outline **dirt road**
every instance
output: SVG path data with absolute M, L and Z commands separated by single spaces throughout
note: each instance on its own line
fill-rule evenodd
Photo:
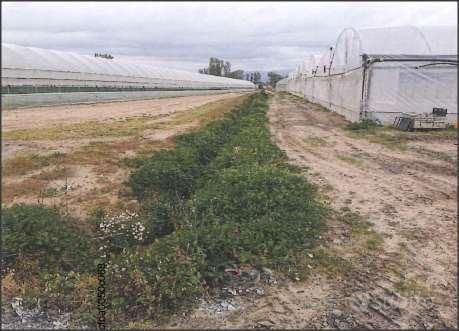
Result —
M 343 327 L 358 325 L 381 328 L 399 328 L 456 326 L 457 296 L 456 282 L 457 258 L 457 147 L 452 139 L 431 139 L 427 141 L 410 141 L 405 150 L 398 150 L 363 139 L 350 138 L 343 128 L 345 122 L 340 116 L 326 111 L 321 107 L 281 93 L 272 99 L 269 113 L 272 131 L 277 144 L 286 151 L 293 164 L 310 167 L 310 173 L 317 173 L 311 179 L 326 191 L 333 208 L 338 209 L 345 207 L 360 214 L 374 224 L 374 230 L 383 237 L 383 248 L 373 261 L 365 261 L 364 255 L 356 267 L 356 273 L 344 281 L 329 286 L 341 302 L 341 310 L 349 314 L 354 322 Z M 334 246 L 342 246 L 341 240 L 336 238 Z M 340 326 L 324 324 L 329 327 Z
M 323 248 L 340 259 L 333 260 L 338 276 L 333 277 L 315 268 L 305 283 L 282 280 L 275 286 L 264 286 L 264 294 L 257 297 L 239 295 L 232 298 L 232 311 L 214 312 L 202 307 L 185 317 L 178 317 L 163 327 L 194 328 L 251 328 L 255 327 L 272 328 L 429 328 L 456 327 L 457 295 L 456 283 L 457 255 L 457 203 L 457 147 L 454 139 L 442 137 L 425 139 L 422 135 L 409 141 L 405 149 L 401 149 L 360 138 L 351 137 L 345 127 L 347 123 L 342 117 L 301 99 L 287 94 L 277 94 L 271 97 L 269 115 L 272 138 L 287 154 L 292 163 L 307 169 L 306 178 L 318 185 L 321 192 L 334 210 L 357 213 L 372 224 L 372 236 L 352 235 L 349 227 L 333 217 L 327 221 L 329 229 L 324 236 Z M 342 273 L 344 265 L 350 265 L 350 272 Z M 341 260 L 347 263 L 337 264 Z

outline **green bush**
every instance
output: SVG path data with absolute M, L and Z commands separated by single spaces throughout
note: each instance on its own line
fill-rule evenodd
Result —
M 6 267 L 13 267 L 20 259 L 37 260 L 39 271 L 46 271 L 51 272 L 77 270 L 86 270 L 90 267 L 94 251 L 86 233 L 76 229 L 74 225 L 76 221 L 68 216 L 64 216 L 54 209 L 40 205 L 16 204 L 11 207 L 2 209 L 2 243 Z
M 90 222 L 93 226 L 98 239 L 98 245 L 100 250 L 103 250 L 109 253 L 118 253 L 125 249 L 146 243 L 146 227 L 142 218 L 135 212 L 126 211 L 114 214 L 102 208 L 98 208 L 91 214 Z
M 110 298 L 110 306 L 108 310 L 112 319 L 117 320 L 122 316 L 128 320 L 151 318 L 157 319 L 161 315 L 168 315 L 186 304 L 191 305 L 202 293 L 203 289 L 200 271 L 203 267 L 204 261 L 202 255 L 196 247 L 180 245 L 179 235 L 173 235 L 164 237 L 145 248 L 129 251 L 120 255 L 113 260 L 108 270 L 108 279 Z
M 40 275 L 40 282 L 42 289 L 37 297 L 41 300 L 43 310 L 59 310 L 73 313 L 72 314 L 70 323 L 81 323 L 89 327 L 96 327 L 97 297 L 97 288 L 99 283 L 95 275 L 76 273 L 72 271 L 66 273 L 44 273 Z
M 193 190 L 196 178 L 203 172 L 198 161 L 195 151 L 191 149 L 180 147 L 173 151 L 159 151 L 131 176 L 129 181 L 132 189 L 139 199 L 143 199 L 149 195 L 153 195 L 158 191 L 172 199 L 186 199 Z
M 198 224 L 206 224 L 211 220 L 216 220 L 222 224 L 230 221 L 240 223 L 249 222 L 260 217 L 268 215 L 274 219 L 281 218 L 296 218 L 304 213 L 308 213 L 317 209 L 317 204 L 314 200 L 314 188 L 297 175 L 292 175 L 288 171 L 270 166 L 252 165 L 240 168 L 230 168 L 222 170 L 219 174 L 209 180 L 207 186 L 197 191 L 193 198 L 194 218 L 198 219 Z
M 265 96 L 258 96 L 258 98 L 250 98 L 232 113 L 226 114 L 222 120 L 207 124 L 202 130 L 177 137 L 177 149 L 170 151 L 158 151 L 150 159 L 145 161 L 130 177 L 129 182 L 134 193 L 140 200 L 164 194 L 168 199 L 186 200 L 197 187 L 197 180 L 208 175 L 210 170 L 209 165 L 219 154 L 221 148 L 240 131 L 245 127 L 257 131 L 258 120 L 266 124 L 267 120 L 264 114 L 267 108 Z M 269 136 L 265 125 L 262 129 L 265 141 Z M 243 133 L 239 139 L 244 140 L 253 138 Z M 255 142 L 261 138 L 253 137 Z M 236 140 L 231 146 L 238 142 Z
M 40 267 L 38 287 L 44 295 L 45 305 L 74 311 L 83 320 L 94 326 L 95 301 L 83 299 L 88 296 L 95 299 L 98 283 L 94 266 L 101 254 L 97 249 L 104 248 L 110 253 L 107 274 L 108 321 L 110 326 L 125 326 L 126 322 L 141 319 L 157 319 L 170 314 L 185 306 L 189 307 L 210 287 L 225 282 L 227 275 L 223 270 L 230 266 L 245 264 L 273 267 L 287 275 L 296 275 L 309 264 L 305 256 L 313 246 L 321 230 L 324 208 L 315 200 L 315 188 L 286 163 L 286 156 L 271 140 L 266 113 L 268 108 L 266 95 L 262 93 L 250 97 L 239 107 L 219 121 L 208 124 L 200 131 L 178 136 L 176 149 L 156 152 L 151 157 L 135 164 L 137 168 L 130 177 L 129 184 L 141 203 L 140 213 L 110 215 L 100 208 L 90 218 L 99 239 L 94 244 L 87 236 L 73 227 L 73 219 L 61 215 L 55 210 L 41 206 L 17 205 L 3 210 L 3 240 L 8 266 L 16 265 L 19 257 L 25 257 L 25 265 L 36 258 Z
M 179 229 L 187 215 L 186 206 L 179 202 L 160 197 L 159 198 L 151 200 L 145 203 L 142 208 L 141 215 L 143 222 L 146 226 L 146 242 L 152 242 L 156 239 L 172 233 Z
M 218 169 L 228 168 L 231 167 L 245 165 L 252 163 L 259 164 L 274 164 L 282 166 L 286 159 L 285 153 L 282 151 L 270 141 L 269 133 L 265 127 L 249 127 L 244 129 L 238 134 L 227 144 L 222 148 L 213 165 Z
M 297 175 L 293 175 L 286 170 L 268 166 L 253 165 L 242 168 L 232 168 L 226 169 L 209 181 L 207 186 L 197 191 L 191 203 L 192 217 L 195 222 L 194 227 L 198 233 L 203 232 L 204 243 L 198 243 L 206 253 L 208 259 L 229 265 L 236 263 L 267 263 L 274 267 L 282 265 L 282 261 L 288 256 L 290 251 L 302 247 L 311 247 L 321 228 L 321 220 L 324 209 L 315 201 L 314 188 Z M 223 239 L 219 233 L 219 225 L 226 225 L 222 229 Z
M 181 147 L 191 149 L 197 155 L 197 160 L 201 166 L 205 166 L 215 158 L 218 153 L 219 148 L 234 134 L 236 133 L 237 129 L 233 115 L 226 115 L 223 120 L 216 122 L 207 124 L 201 131 L 182 135 L 177 138 L 177 144 Z

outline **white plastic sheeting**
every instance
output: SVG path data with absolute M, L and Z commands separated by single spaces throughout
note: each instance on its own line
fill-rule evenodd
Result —
M 391 124 L 396 116 L 402 112 L 415 114 L 432 112 L 432 107 L 448 108 L 448 118 L 451 123 L 457 121 L 457 27 L 435 27 L 427 28 L 405 27 L 392 27 L 372 29 L 358 30 L 350 28 L 343 30 L 333 48 L 327 49 L 314 64 L 310 55 L 303 63 L 303 69 L 307 67 L 304 63 L 312 63 L 311 66 L 317 65 L 314 75 L 290 73 L 285 87 L 279 86 L 279 89 L 284 89 L 341 114 L 351 121 L 357 121 L 367 117 L 385 124 Z
M 184 96 L 207 95 L 229 93 L 235 92 L 231 89 L 223 90 L 209 90 L 191 89 L 189 90 L 169 90 L 149 91 L 93 92 L 77 92 L 55 93 L 41 93 L 19 94 L 2 94 L 1 103 L 2 110 L 42 106 L 48 106 L 72 104 L 79 104 L 103 102 L 140 100 L 162 98 Z
M 2 43 L 2 87 L 9 85 L 14 86 L 21 85 L 44 86 L 96 86 L 157 88 L 204 89 L 250 89 L 255 88 L 254 84 L 247 81 L 183 71 L 158 68 L 145 64 L 141 64 L 124 60 L 99 58 L 72 53 Z
M 288 78 L 284 78 L 280 80 L 276 83 L 276 90 L 281 91 L 287 91 L 288 83 Z

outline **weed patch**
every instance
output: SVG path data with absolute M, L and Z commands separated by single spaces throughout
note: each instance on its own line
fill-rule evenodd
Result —
M 376 233 L 372 233 L 372 235 L 367 239 L 366 244 L 366 248 L 369 250 L 376 250 L 382 247 L 382 245 L 384 241 L 383 239 L 380 235 Z
M 51 169 L 47 169 L 40 172 L 39 174 L 32 176 L 32 178 L 48 181 L 63 179 L 67 177 L 72 177 L 74 174 L 74 169 L 69 168 L 60 166 L 61 167 L 58 166 Z
M 357 139 L 365 139 L 372 143 L 380 144 L 387 148 L 395 150 L 400 150 L 402 151 L 407 150 L 409 142 L 416 141 L 457 140 L 457 128 L 450 128 L 446 130 L 430 131 L 423 131 L 411 132 L 401 131 L 394 128 L 363 121 L 363 122 L 349 124 L 345 129 L 349 137 Z
M 355 166 L 362 168 L 364 165 L 363 161 L 352 156 L 348 155 L 337 155 L 337 158 L 340 159 L 340 160 Z
M 355 238 L 361 242 L 361 247 L 363 248 L 364 252 L 369 253 L 373 251 L 377 251 L 381 249 L 383 245 L 384 241 L 383 237 L 378 233 L 372 229 L 372 224 L 368 221 L 363 218 L 360 214 L 351 211 L 345 207 L 339 215 L 338 213 L 338 220 L 350 226 L 350 232 L 351 236 Z
M 424 297 L 432 297 L 434 294 L 432 290 L 423 285 L 417 280 L 414 278 L 410 278 L 402 277 L 399 281 L 395 283 L 395 288 L 403 295 L 407 297 L 419 296 Z
M 84 267 L 90 258 L 89 242 L 85 238 L 84 233 L 79 233 L 72 224 L 75 220 L 62 215 L 56 210 L 39 205 L 32 205 L 18 204 L 8 208 L 4 208 L 2 212 L 2 246 L 5 251 L 5 264 L 7 268 L 15 266 L 21 259 L 37 261 L 38 265 L 39 271 L 62 271 L 77 270 Z
M 225 114 L 221 120 L 207 124 L 202 130 L 177 137 L 175 150 L 156 152 L 150 159 L 143 161 L 130 177 L 129 183 L 142 205 L 141 217 L 146 225 L 146 249 L 130 249 L 128 260 L 138 261 L 142 258 L 159 259 L 173 251 L 174 259 L 164 257 L 162 276 L 151 278 L 146 269 L 127 276 L 123 283 L 147 283 L 150 289 L 130 287 L 127 292 L 119 293 L 120 304 L 113 309 L 123 311 L 127 307 L 126 303 L 140 295 L 145 303 L 137 306 L 138 311 L 132 315 L 153 316 L 154 312 L 175 311 L 194 296 L 203 292 L 203 283 L 214 286 L 225 281 L 225 269 L 246 263 L 257 267 L 268 266 L 285 274 L 296 277 L 300 271 L 304 271 L 307 252 L 312 249 L 322 228 L 322 219 L 326 209 L 317 201 L 315 188 L 299 175 L 299 169 L 288 166 L 285 154 L 271 142 L 266 114 L 267 108 L 267 95 L 259 94 L 248 98 L 232 112 Z M 182 291 L 177 291 L 174 282 L 180 282 Z M 176 265 L 177 256 L 183 259 L 180 266 Z M 181 279 L 176 274 L 184 274 Z M 152 260 L 152 265 L 159 263 Z
M 108 122 L 90 121 L 47 128 L 33 129 L 21 129 L 8 131 L 4 133 L 4 139 L 11 140 L 22 140 L 26 141 L 35 140 L 51 140 L 74 139 L 88 138 L 105 137 L 119 137 L 134 136 L 147 129 L 153 129 L 157 127 L 156 120 L 163 116 L 157 115 L 158 116 L 140 117 L 136 117 Z
M 356 131 L 374 131 L 374 129 L 378 127 L 382 127 L 382 125 L 374 121 L 368 119 L 364 119 L 364 120 L 357 122 L 349 123 L 346 127 L 347 130 Z
M 318 147 L 327 146 L 329 145 L 329 141 L 328 143 L 327 140 L 321 137 L 312 136 L 305 139 L 304 138 L 304 142 L 308 145 L 314 147 Z
M 42 191 L 45 190 L 47 183 L 46 181 L 32 178 L 28 178 L 14 183 L 12 183 L 3 185 L 2 190 L 2 201 L 6 203 L 12 202 L 17 198 L 26 196 L 39 198 Z
M 339 277 L 344 276 L 348 274 L 353 270 L 353 266 L 351 262 L 347 259 L 345 259 L 339 256 L 333 255 L 328 254 L 324 249 L 319 249 L 314 252 L 315 260 L 315 265 L 323 272 L 330 277 Z
M 26 174 L 32 171 L 41 169 L 48 166 L 54 162 L 60 157 L 60 153 L 54 153 L 49 155 L 27 154 L 21 154 L 9 159 L 5 161 L 5 164 L 2 169 L 2 174 L 5 176 L 21 176 Z

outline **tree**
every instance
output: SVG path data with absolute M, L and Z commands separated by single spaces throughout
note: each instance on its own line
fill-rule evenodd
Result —
M 211 75 L 218 76 L 222 76 L 224 73 L 224 61 L 217 58 L 210 57 L 209 62 L 208 73 Z
M 240 79 L 243 80 L 244 78 L 244 71 L 242 70 L 237 70 L 232 72 L 231 72 L 228 77 L 236 79 Z
M 270 84 L 273 88 L 275 86 L 278 81 L 284 78 L 283 76 L 274 72 L 268 72 L 269 82 L 269 86 Z
M 260 72 L 249 72 L 251 73 L 246 73 L 246 80 L 248 80 L 254 83 L 255 84 L 260 84 L 261 82 L 261 76 Z
M 226 77 L 230 77 L 231 71 L 231 63 L 227 61 L 226 61 L 223 66 L 223 72 L 224 70 L 223 75 Z
M 261 78 L 261 74 L 257 72 L 253 73 L 249 73 L 245 74 L 243 70 L 239 70 L 231 71 L 231 64 L 229 61 L 225 61 L 217 58 L 211 57 L 209 61 L 208 67 L 200 69 L 198 69 L 198 73 L 218 76 L 222 76 L 237 79 L 244 79 L 249 80 L 257 84 L 259 83 Z
M 253 78 L 252 82 L 255 84 L 257 84 L 257 85 L 261 83 L 261 76 L 260 72 L 254 72 L 253 74 Z
M 207 74 L 217 76 L 221 76 L 239 79 L 244 79 L 244 70 L 237 70 L 233 72 L 231 70 L 231 64 L 229 61 L 225 61 L 217 58 L 211 57 L 209 61 L 208 67 L 204 68 L 198 70 L 199 73 L 203 74 Z

